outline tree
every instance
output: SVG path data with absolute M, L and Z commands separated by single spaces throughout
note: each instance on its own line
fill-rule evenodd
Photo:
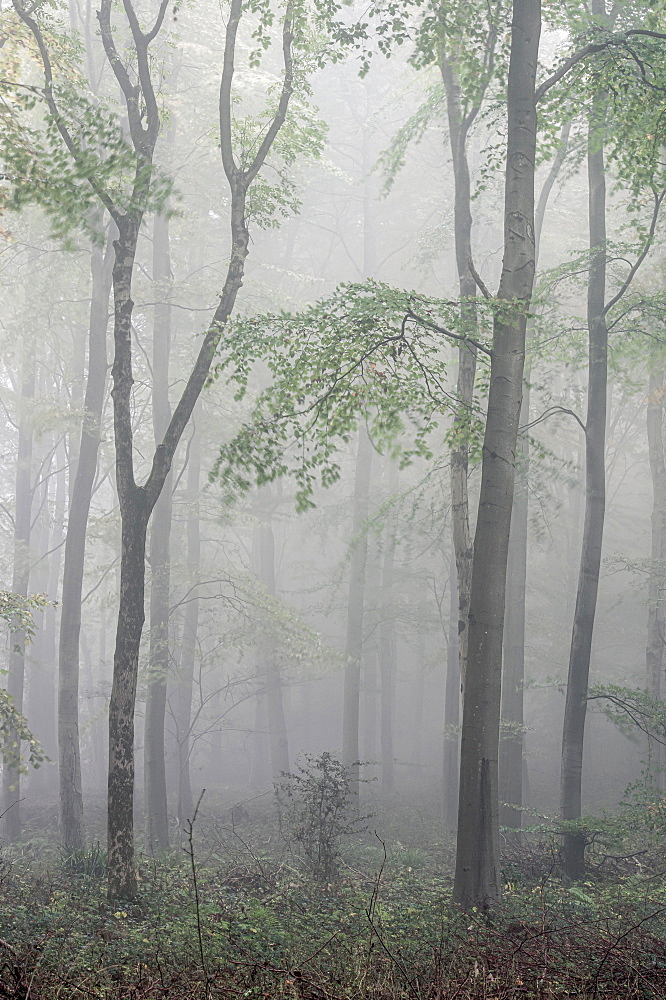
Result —
M 459 808 L 454 899 L 459 905 L 493 907 L 501 896 L 501 877 L 499 868 L 498 761 L 502 648 L 507 558 L 514 482 L 516 445 L 521 404 L 527 316 L 532 295 L 535 267 L 534 212 L 534 172 L 537 122 L 535 89 L 541 20 L 541 3 L 527 0 L 513 5 L 510 60 L 507 87 L 507 141 L 504 222 L 504 260 L 494 324 L 487 417 L 484 437 L 480 495 L 475 537 L 469 620 L 469 641 L 462 730 Z
M 15 11 L 32 32 L 38 47 L 45 76 L 44 98 L 52 122 L 76 167 L 77 175 L 85 178 L 118 227 L 118 237 L 114 244 L 113 288 L 114 292 L 114 360 L 112 368 L 117 487 L 120 506 L 122 543 L 119 609 L 109 721 L 108 842 L 110 898 L 128 898 L 135 894 L 133 823 L 134 755 L 134 717 L 139 649 L 144 619 L 145 550 L 148 522 L 169 473 L 177 445 L 205 383 L 215 351 L 232 312 L 242 280 L 249 247 L 248 194 L 285 123 L 294 85 L 294 38 L 302 48 L 307 17 L 318 13 L 299 9 L 296 22 L 292 5 L 287 5 L 280 22 L 283 75 L 277 103 L 252 151 L 237 159 L 232 131 L 232 89 L 237 36 L 244 9 L 243 0 L 231 0 L 220 85 L 220 144 L 223 168 L 230 188 L 231 255 L 220 300 L 180 398 L 152 458 L 151 469 L 143 485 L 136 483 L 132 423 L 132 279 L 138 238 L 144 214 L 149 207 L 161 208 L 169 186 L 157 180 L 152 160 L 160 128 L 160 115 L 150 68 L 149 48 L 163 27 L 168 4 L 163 0 L 151 29 L 143 31 L 130 0 L 123 4 L 136 70 L 136 83 L 132 77 L 131 62 L 125 62 L 117 49 L 110 0 L 103 0 L 98 17 L 104 49 L 125 99 L 131 143 L 133 179 L 125 199 L 121 201 L 101 181 L 98 169 L 63 113 L 54 84 L 51 58 L 44 32 L 29 10 L 15 0 Z M 264 8 L 259 35 L 268 44 L 273 12 Z M 288 162 L 290 154 L 283 146 L 282 153 Z
M 634 79 L 635 89 L 623 90 L 620 118 L 626 129 L 622 138 L 629 141 L 628 148 L 618 151 L 617 122 L 613 143 L 624 183 L 633 188 L 635 194 L 646 187 L 651 192 L 652 216 L 642 247 L 618 291 L 607 301 L 606 292 L 608 253 L 606 226 L 607 203 L 606 188 L 606 141 L 608 133 L 609 85 L 616 97 L 616 109 L 619 104 L 613 71 L 614 63 L 609 61 L 609 77 L 591 80 L 593 90 L 589 112 L 587 165 L 589 198 L 588 205 L 590 266 L 587 296 L 588 368 L 587 414 L 585 422 L 585 511 L 580 566 L 570 652 L 562 743 L 561 814 L 565 821 L 577 821 L 581 818 L 583 752 L 591 653 L 598 594 L 606 501 L 605 447 L 606 443 L 609 313 L 625 295 L 651 247 L 665 190 L 655 162 L 653 149 L 638 156 L 632 166 L 627 161 L 627 154 L 635 155 L 636 151 L 630 139 L 635 123 L 627 120 L 627 106 L 637 100 L 642 104 L 650 88 L 644 77 L 645 67 Z M 562 852 L 564 873 L 572 880 L 584 876 L 586 835 L 583 830 L 570 828 L 564 832 Z M 593 22 L 608 29 L 612 26 L 602 0 L 592 0 L 590 10 Z M 627 44 L 629 58 L 633 59 L 637 53 Z M 643 33 L 630 28 L 624 37 Z M 627 76 L 619 69 L 623 83 Z

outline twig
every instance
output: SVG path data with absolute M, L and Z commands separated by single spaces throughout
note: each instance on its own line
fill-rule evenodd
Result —
M 205 984 L 205 994 L 206 1000 L 211 996 L 211 981 L 208 971 L 204 950 L 201 920 L 200 903 L 196 865 L 193 832 L 200 805 L 205 793 L 205 787 L 201 792 L 195 808 L 193 818 L 186 820 L 186 827 L 188 846 L 183 849 L 188 855 L 190 861 L 194 891 L 199 953 Z

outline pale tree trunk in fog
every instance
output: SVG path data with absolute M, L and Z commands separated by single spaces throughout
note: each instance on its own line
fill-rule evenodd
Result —
M 266 707 L 266 698 L 264 690 L 258 689 L 256 694 L 251 751 L 250 768 L 248 783 L 253 788 L 262 788 L 269 782 L 269 760 L 270 754 L 267 729 L 268 727 Z
M 192 715 L 192 704 L 196 658 L 199 611 L 198 587 L 200 572 L 201 541 L 200 532 L 200 505 L 199 501 L 201 468 L 200 430 L 195 428 L 189 447 L 187 482 L 188 509 L 186 535 L 187 539 L 187 581 L 190 589 L 185 611 L 181 649 L 179 677 L 176 695 L 176 725 L 178 756 L 178 816 L 181 829 L 187 820 L 193 818 L 194 806 L 191 785 L 190 759 L 192 748 L 191 737 Z
M 363 760 L 373 763 L 377 761 L 378 749 L 377 704 L 380 691 L 379 685 L 378 652 L 377 644 L 366 644 L 364 651 L 362 671 L 363 677 L 363 692 L 364 696 L 362 733 L 363 737 Z
M 150 643 L 146 703 L 144 750 L 144 768 L 146 844 L 149 851 L 165 850 L 169 847 L 165 752 L 165 726 L 169 656 L 170 537 L 171 532 L 173 476 L 170 470 L 153 511 L 151 531 L 150 554 L 151 593 L 150 600 Z M 169 358 L 171 347 L 171 310 L 170 301 L 171 274 L 168 218 L 166 213 L 155 217 L 153 231 L 153 285 L 155 298 L 152 361 L 153 376 L 152 399 L 153 425 L 155 445 L 159 445 L 167 430 L 171 416 L 169 397 Z
M 605 511 L 605 454 L 607 391 L 608 338 L 605 303 L 606 265 L 606 201 L 604 147 L 601 133 L 604 125 L 605 97 L 599 94 L 594 100 L 588 140 L 589 240 L 591 255 L 587 297 L 588 361 L 587 415 L 585 429 L 585 508 L 581 557 L 569 662 L 562 745 L 561 796 L 561 815 L 564 820 L 577 820 L 581 817 L 583 749 L 591 650 L 597 601 Z M 585 833 L 566 833 L 563 838 L 562 855 L 564 872 L 569 879 L 582 878 L 585 870 Z M 595 0 L 592 11 L 599 14 L 599 0 Z
M 395 766 L 394 733 L 396 655 L 396 639 L 393 613 L 394 591 L 394 573 L 396 541 L 395 515 L 391 510 L 385 532 L 385 543 L 381 582 L 381 616 L 379 632 L 379 658 L 381 691 L 380 695 L 381 771 L 381 783 L 383 792 L 392 792 L 395 785 Z
M 84 846 L 83 804 L 81 778 L 79 721 L 79 693 L 81 614 L 81 603 L 88 519 L 97 465 L 107 368 L 106 344 L 108 321 L 108 308 L 111 285 L 112 235 L 108 237 L 106 250 L 94 243 L 91 249 L 91 298 L 88 345 L 88 371 L 84 403 L 84 413 L 74 479 L 70 481 L 70 501 L 64 559 L 58 661 L 59 665 L 58 718 L 59 772 L 61 837 L 66 851 L 80 849 Z M 100 212 L 96 221 L 102 222 Z
M 342 728 L 342 758 L 345 765 L 351 768 L 351 792 L 357 804 L 359 791 L 359 726 L 360 704 L 360 679 L 363 644 L 365 581 L 368 545 L 365 524 L 368 514 L 368 499 L 373 449 L 366 427 L 362 424 L 359 432 L 358 445 L 355 468 L 352 525 L 352 548 L 350 567 L 345 652 L 347 663 L 344 673 L 343 713 Z
M 28 343 L 25 347 L 22 370 L 18 420 L 18 447 L 15 482 L 15 495 L 16 499 L 14 520 L 12 590 L 16 594 L 24 597 L 28 595 L 30 575 L 30 548 L 32 509 L 31 467 L 34 436 L 30 409 L 35 393 L 35 367 L 34 344 Z M 18 762 L 5 761 L 2 776 L 2 812 L 3 835 L 8 842 L 16 841 L 21 836 L 21 777 Z M 25 651 L 26 635 L 23 630 L 10 632 L 10 648 L 7 690 L 17 710 L 23 712 L 25 674 Z M 20 753 L 20 744 L 15 730 L 9 730 L 6 736 L 6 746 L 16 746 L 16 753 Z
M 477 357 L 476 347 L 465 342 L 459 346 L 454 426 L 455 440 L 451 452 L 450 476 L 453 541 L 457 571 L 459 612 L 457 629 L 461 679 L 464 684 L 468 639 L 468 621 L 472 571 L 473 547 L 469 521 L 468 475 L 469 439 Z M 440 67 L 445 89 L 454 179 L 454 238 L 461 304 L 461 315 L 466 333 L 473 340 L 477 339 L 476 283 L 470 269 L 472 258 L 472 222 L 470 177 L 467 153 L 467 141 L 469 130 L 478 112 L 478 106 L 464 114 L 460 84 L 457 77 L 454 60 L 442 50 Z
M 460 721 L 460 659 L 458 641 L 459 604 L 457 592 L 455 559 L 452 555 L 449 581 L 450 595 L 446 677 L 444 722 L 445 732 L 443 762 L 443 815 L 445 830 L 455 831 L 457 821 L 459 786 L 459 747 L 460 743 L 457 731 Z
M 648 585 L 648 617 L 646 654 L 647 688 L 654 699 L 662 698 L 662 673 L 664 662 L 664 649 L 666 622 L 664 607 L 666 584 L 666 463 L 664 451 L 664 402 L 666 391 L 664 367 L 650 369 L 648 392 L 647 419 L 647 431 L 650 467 L 653 491 L 653 503 L 651 519 L 651 561 Z M 663 754 L 661 744 L 655 740 L 648 740 L 650 773 L 660 789 L 664 787 L 664 776 L 661 769 Z
M 501 740 L 499 770 L 500 824 L 518 832 L 522 824 L 524 762 L 523 758 L 524 736 L 523 732 L 524 716 L 523 712 L 525 663 L 525 612 L 527 565 L 529 504 L 529 434 L 519 433 L 517 445 L 515 483 L 508 554 L 506 603 L 503 650 L 502 719 L 513 727 L 511 733 Z M 563 128 L 559 147 L 541 191 L 535 210 L 535 267 L 538 266 L 539 246 L 548 200 L 567 153 L 571 122 Z M 522 426 L 528 425 L 530 417 L 530 363 L 526 362 L 520 422 Z M 520 842 L 520 832 L 509 835 L 515 841 Z M 531 325 L 528 320 L 527 337 L 529 342 Z
M 57 678 L 56 673 L 57 657 L 56 606 L 59 595 L 59 585 L 65 528 L 66 490 L 66 454 L 62 444 L 54 449 L 54 490 L 52 519 L 48 498 L 50 478 L 46 480 L 47 496 L 42 512 L 45 523 L 44 542 L 38 551 L 51 554 L 42 558 L 46 571 L 45 578 L 37 589 L 46 593 L 49 603 L 41 615 L 41 621 L 33 645 L 33 654 L 28 660 L 36 660 L 34 671 L 30 675 L 30 697 L 27 714 L 31 728 L 39 740 L 51 761 L 56 761 L 58 752 L 57 733 Z M 31 778 L 31 788 L 43 794 L 51 795 L 54 776 L 53 764 L 49 764 L 36 771 Z
M 268 638 L 262 645 L 262 671 L 264 682 L 272 777 L 275 781 L 290 770 L 289 761 L 288 736 L 283 701 L 283 687 L 279 662 L 271 647 Z M 260 577 L 268 594 L 272 597 L 276 597 L 275 562 L 275 542 L 272 524 L 268 521 L 259 526 L 258 532 L 259 564 Z
M 515 455 L 521 405 L 527 314 L 531 300 L 535 268 L 534 219 L 534 167 L 536 143 L 535 83 L 541 21 L 539 0 L 523 0 L 514 4 L 507 95 L 508 130 L 505 189 L 503 270 L 498 295 L 505 307 L 495 314 L 487 416 L 484 440 L 479 507 L 475 537 L 469 622 L 469 639 L 463 717 L 457 847 L 454 899 L 461 906 L 493 907 L 500 898 L 498 779 L 498 758 L 503 630 L 508 546 L 514 483 Z

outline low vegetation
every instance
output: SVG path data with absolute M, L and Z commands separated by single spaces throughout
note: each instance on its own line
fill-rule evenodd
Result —
M 666 885 L 662 852 L 666 841 L 666 802 L 656 794 L 633 795 L 622 818 L 589 820 L 589 877 L 582 883 L 565 885 L 560 873 L 557 835 L 543 823 L 506 850 L 503 864 L 504 894 L 501 911 L 461 913 L 450 905 L 454 855 L 452 844 L 436 840 L 441 825 L 421 802 L 401 800 L 379 807 L 359 833 L 343 770 L 330 754 L 310 759 L 296 776 L 283 779 L 279 809 L 265 797 L 227 812 L 204 800 L 195 824 L 181 831 L 181 849 L 158 858 L 139 856 L 139 895 L 125 905 L 107 902 L 105 856 L 100 846 L 66 856 L 55 845 L 36 838 L 4 851 L 0 884 L 1 961 L 0 996 L 24 1000 L 57 997 L 133 998 L 244 997 L 325 1000 L 358 998 L 576 998 L 591 997 L 662 998 L 666 981 Z M 371 802 L 374 791 L 369 785 L 364 796 Z

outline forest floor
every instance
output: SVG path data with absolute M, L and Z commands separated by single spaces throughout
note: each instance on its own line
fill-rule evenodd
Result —
M 479 912 L 460 914 L 450 906 L 453 858 L 452 843 L 437 839 L 441 824 L 401 802 L 373 817 L 365 834 L 346 837 L 335 878 L 315 880 L 292 841 L 281 832 L 269 804 L 252 815 L 203 809 L 190 841 L 185 831 L 172 851 L 159 857 L 139 856 L 139 894 L 133 902 L 109 904 L 105 894 L 105 857 L 100 845 L 68 857 L 38 829 L 21 844 L 3 847 L 0 856 L 0 997 L 34 1000 L 87 997 L 114 1000 L 161 998 L 291 998 L 295 1000 L 349 1000 L 365 997 L 381 1000 L 443 1000 L 583 997 L 663 1000 L 666 996 L 666 862 L 661 835 L 627 858 L 596 852 L 587 881 L 566 886 L 559 875 L 555 841 L 537 832 L 505 851 L 503 906 L 491 919 Z

